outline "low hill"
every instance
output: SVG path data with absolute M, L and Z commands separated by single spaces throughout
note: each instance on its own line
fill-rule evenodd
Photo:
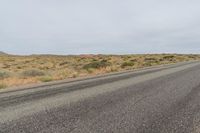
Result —
M 0 55 L 9 55 L 7 53 L 0 51 Z

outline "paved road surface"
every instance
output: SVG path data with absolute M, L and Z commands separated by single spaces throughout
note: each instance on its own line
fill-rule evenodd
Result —
M 71 82 L 19 90 L 20 91 L 0 92 L 0 133 L 200 133 L 200 62 L 188 62 L 179 64 L 153 68 L 134 72 L 131 71 L 123 73 L 119 73 L 82 80 Z

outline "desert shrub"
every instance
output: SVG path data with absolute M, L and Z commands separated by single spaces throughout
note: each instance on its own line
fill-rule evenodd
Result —
M 27 77 L 31 77 L 40 76 L 44 76 L 45 74 L 46 73 L 42 71 L 37 69 L 29 69 L 31 70 L 26 70 L 21 73 L 22 76 Z
M 188 58 L 197 59 L 197 56 L 193 55 L 188 55 Z
M 94 61 L 99 61 L 96 59 L 91 59 Z
M 150 62 L 145 62 L 143 65 L 143 66 L 148 67 L 148 66 L 152 66 L 152 63 Z
M 130 59 L 132 57 L 130 56 L 123 56 L 123 59 L 126 60 Z
M 124 68 L 130 66 L 134 66 L 134 62 L 125 62 L 123 63 L 122 63 L 121 67 Z
M 70 62 L 65 61 L 67 62 L 63 62 L 58 65 L 62 66 L 68 64 Z
M 18 66 L 15 68 L 19 69 L 22 69 L 22 66 Z
M 71 77 L 74 78 L 78 77 L 78 73 L 77 72 L 73 72 L 75 73 L 72 73 Z
M 10 73 L 6 71 L 0 71 L 0 79 L 8 78 L 10 75 Z
M 83 69 L 91 69 L 89 68 L 97 69 L 109 66 L 112 64 L 106 60 L 101 60 L 103 61 L 95 61 L 90 63 L 83 66 Z
M 49 82 L 53 80 L 54 79 L 50 76 L 46 76 L 39 78 L 40 81 L 45 82 Z
M 137 59 L 132 59 L 129 61 L 133 62 L 137 62 Z
M 162 58 L 168 60 L 168 59 L 172 59 L 176 56 L 172 55 L 167 55 Z
M 88 68 L 90 69 L 86 69 L 89 74 L 90 74 L 94 72 L 94 69 Z
M 7 85 L 3 83 L 0 83 L 0 89 L 3 89 L 7 87 Z
M 157 59 L 155 58 L 145 58 L 144 61 L 155 61 Z
M 23 62 L 26 64 L 27 64 L 33 61 L 27 60 Z
M 161 62 L 165 60 L 162 58 L 158 60 Z

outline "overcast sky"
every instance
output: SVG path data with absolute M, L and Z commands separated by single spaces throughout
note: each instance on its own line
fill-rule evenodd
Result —
M 16 54 L 90 54 L 108 54 L 161 53 L 200 53 L 200 0 L 0 0 L 0 51 Z

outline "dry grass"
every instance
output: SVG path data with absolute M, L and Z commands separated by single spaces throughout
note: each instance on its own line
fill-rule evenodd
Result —
M 64 56 L 42 55 L 22 56 L 18 56 L 4 55 L 0 56 L 0 88 L 3 88 L 12 86 L 16 86 L 26 84 L 42 82 L 47 82 L 55 80 L 60 80 L 70 78 L 83 77 L 87 76 L 119 71 L 131 69 L 135 69 L 152 66 L 157 65 L 173 63 L 179 62 L 183 61 L 196 60 L 200 59 L 200 55 L 193 55 L 161 54 L 156 54 L 152 55 L 91 55 L 69 56 Z
M 7 85 L 2 83 L 0 83 L 0 89 L 3 89 L 7 87 Z
M 44 77 L 40 77 L 39 80 L 42 82 L 49 82 L 53 80 L 54 79 L 50 76 L 42 76 Z

